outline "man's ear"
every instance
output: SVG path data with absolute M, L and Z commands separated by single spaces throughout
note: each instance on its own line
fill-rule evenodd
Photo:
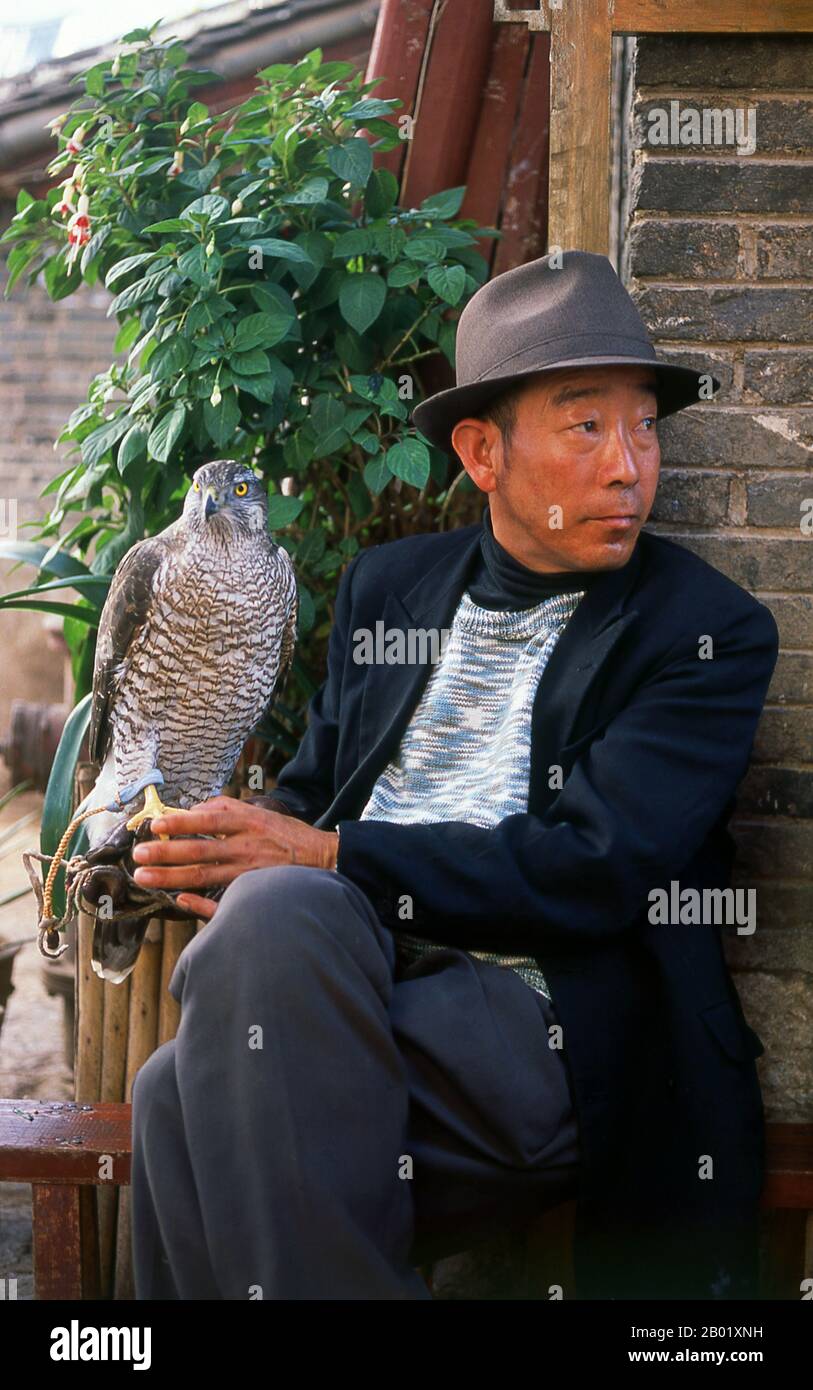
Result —
M 474 417 L 466 417 L 456 423 L 451 435 L 451 440 L 463 467 L 480 490 L 490 492 L 496 488 L 496 469 L 502 462 L 502 437 L 498 426 L 492 422 Z

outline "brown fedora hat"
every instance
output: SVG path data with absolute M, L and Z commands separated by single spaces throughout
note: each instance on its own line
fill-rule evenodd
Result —
M 454 454 L 450 434 L 458 420 L 476 414 L 507 387 L 524 377 L 568 367 L 612 365 L 644 365 L 655 371 L 659 416 L 664 416 L 697 402 L 701 385 L 711 383 L 715 392 L 721 384 L 713 375 L 658 360 L 635 304 L 606 256 L 580 251 L 548 254 L 503 273 L 481 286 L 465 307 L 458 322 L 456 342 L 456 386 L 430 396 L 413 409 L 410 419 L 428 440 Z

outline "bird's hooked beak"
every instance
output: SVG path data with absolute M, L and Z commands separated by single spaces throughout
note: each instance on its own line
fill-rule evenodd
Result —
M 218 509 L 218 505 L 216 497 L 215 491 L 211 486 L 206 489 L 206 494 L 204 512 L 205 519 L 207 519 Z

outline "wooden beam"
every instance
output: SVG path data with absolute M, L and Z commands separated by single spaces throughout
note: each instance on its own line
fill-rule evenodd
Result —
M 614 0 L 611 32 L 617 34 L 702 33 L 731 35 L 801 33 L 813 31 L 813 0 L 759 0 L 751 6 L 739 0 L 678 0 Z M 604 0 L 598 0 L 598 5 L 604 8 Z M 591 8 L 595 0 L 587 0 Z
M 612 32 L 607 0 L 590 0 L 551 10 L 551 65 L 549 245 L 607 254 L 609 246 L 610 115 Z

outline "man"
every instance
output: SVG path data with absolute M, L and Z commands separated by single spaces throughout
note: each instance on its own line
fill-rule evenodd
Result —
M 338 590 L 326 681 L 311 703 L 307 735 L 261 806 L 220 799 L 154 823 L 155 832 L 222 834 L 221 844 L 174 839 L 141 847 L 139 880 L 195 890 L 185 900 L 212 922 L 183 950 L 169 987 L 183 1007 L 179 1031 L 139 1071 L 133 1093 L 133 1219 L 137 1297 L 427 1298 L 415 1266 L 575 1195 L 579 1298 L 754 1296 L 756 1206 L 763 1175 L 763 1112 L 755 1062 L 763 1047 L 746 1022 L 723 955 L 717 906 L 729 881 L 733 845 L 726 829 L 777 655 L 777 627 L 767 608 L 681 546 L 641 530 L 654 500 L 660 463 L 655 419 L 709 395 L 715 378 L 658 361 L 636 309 L 605 257 L 569 251 L 506 272 L 478 290 L 459 320 L 456 387 L 425 400 L 413 414 L 424 435 L 455 452 L 489 503 L 482 525 L 369 547 L 350 563 Z M 440 658 L 364 661 L 365 637 L 382 632 L 392 651 L 415 632 L 446 634 Z M 206 887 L 230 884 L 215 910 Z

